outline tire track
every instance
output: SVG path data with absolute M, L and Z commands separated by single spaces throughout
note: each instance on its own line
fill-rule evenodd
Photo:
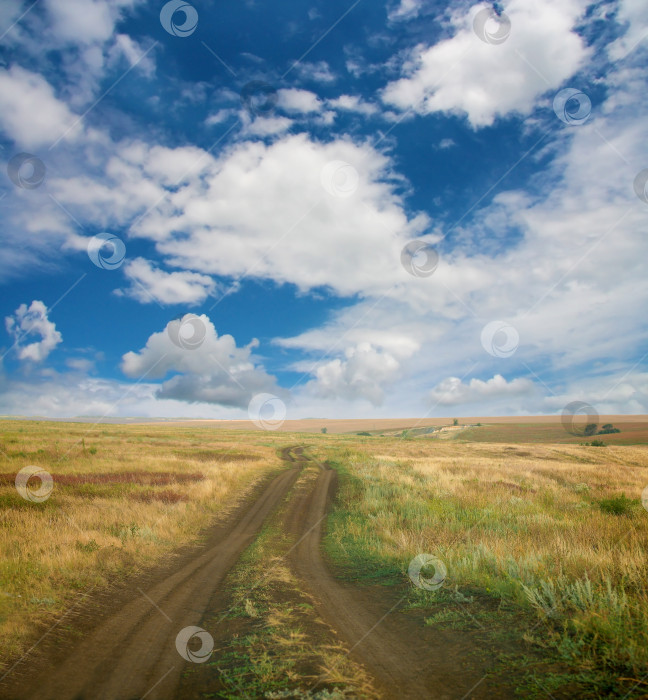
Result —
M 337 632 L 352 654 L 372 675 L 380 692 L 387 698 L 439 698 L 456 699 L 472 697 L 503 697 L 498 693 L 482 686 L 483 672 L 473 668 L 466 660 L 472 649 L 470 639 L 433 630 L 397 611 L 398 605 L 387 592 L 343 583 L 333 577 L 324 561 L 320 550 L 322 531 L 328 506 L 337 486 L 337 472 L 320 464 L 320 472 L 311 490 L 298 494 L 286 518 L 286 527 L 298 542 L 289 555 L 293 570 L 303 583 L 305 590 L 312 596 L 317 613 Z
M 300 471 L 300 458 L 288 447 L 280 454 L 292 467 L 275 478 L 246 511 L 226 528 L 222 538 L 165 579 L 151 585 L 142 596 L 130 601 L 105 620 L 79 643 L 57 668 L 48 668 L 30 683 L 25 680 L 21 688 L 2 697 L 24 700 L 130 700 L 144 697 L 148 700 L 166 700 L 173 698 L 185 663 L 176 650 L 175 641 L 178 632 L 187 626 L 198 625 L 214 593 L 243 550 L 252 542 L 268 516 L 290 490 Z

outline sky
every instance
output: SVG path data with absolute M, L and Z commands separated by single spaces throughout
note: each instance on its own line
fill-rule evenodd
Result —
M 30 416 L 131 416 L 251 419 L 459 416 L 558 414 L 578 400 L 600 414 L 648 413 L 648 185 L 648 6 L 644 1 L 516 0 L 494 4 L 422 0 L 196 1 L 88 0 L 4 0 L 0 9 L 0 251 L 0 414 Z

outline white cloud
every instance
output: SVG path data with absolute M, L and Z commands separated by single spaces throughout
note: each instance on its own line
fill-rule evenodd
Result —
M 503 117 L 512 113 L 529 114 L 540 96 L 549 90 L 556 89 L 583 64 L 589 52 L 574 28 L 584 8 L 578 0 L 540 0 L 530 3 L 525 0 L 512 0 L 504 7 L 511 23 L 510 36 L 502 43 L 494 46 L 479 39 L 472 28 L 473 17 L 484 5 L 474 5 L 468 13 L 458 12 L 452 18 L 454 35 L 430 47 L 419 45 L 404 66 L 405 77 L 388 84 L 382 94 L 383 101 L 404 111 L 411 108 L 422 114 L 437 112 L 465 113 L 473 128 L 488 126 L 499 116 Z
M 65 133 L 67 139 L 75 139 L 78 135 L 81 127 L 71 128 L 79 118 L 70 111 L 65 103 L 57 99 L 50 84 L 41 76 L 14 65 L 8 70 L 0 70 L 0 126 L 11 139 L 24 148 L 37 148 L 46 144 L 49 145 Z
M 620 0 L 618 7 L 618 12 L 616 18 L 617 22 L 626 25 L 626 30 L 621 37 L 608 46 L 608 52 L 612 60 L 618 60 L 624 57 L 648 37 L 648 5 L 642 0 Z
M 122 70 L 123 66 L 117 65 L 117 59 L 123 55 L 132 66 L 144 54 L 144 49 L 126 35 L 115 33 L 115 27 L 136 5 L 143 4 L 143 0 L 53 0 L 44 0 L 25 15 L 6 37 L 5 41 L 36 61 L 40 61 L 43 55 L 55 54 L 57 58 L 56 73 L 61 79 L 61 94 L 74 109 L 82 111 L 97 97 L 106 73 L 113 69 Z M 152 52 L 137 64 L 138 75 L 152 76 L 154 71 L 154 59 Z
M 112 34 L 119 6 L 133 3 L 121 1 L 109 2 L 101 0 L 67 0 L 63 3 L 56 0 L 46 0 L 46 5 L 50 20 L 50 30 L 59 40 L 73 44 L 104 42 L 108 40 Z
M 167 194 L 164 202 L 134 227 L 132 234 L 156 240 L 159 252 L 174 266 L 204 273 L 235 277 L 243 275 L 293 283 L 303 290 L 328 285 L 340 294 L 367 293 L 403 278 L 402 268 L 394 265 L 405 242 L 421 232 L 428 222 L 424 216 L 407 219 L 402 202 L 386 179 L 391 173 L 389 159 L 369 146 L 363 147 L 345 139 L 323 144 L 300 134 L 288 136 L 270 145 L 258 142 L 237 144 L 219 158 L 199 182 L 189 188 Z M 343 178 L 355 170 L 357 189 L 350 197 L 334 197 L 322 186 L 322 177 Z M 343 172 L 325 172 L 325 166 L 334 161 L 350 164 Z
M 152 334 L 139 352 L 128 352 L 123 356 L 121 367 L 125 375 L 132 378 L 158 379 L 173 374 L 170 378 L 163 382 L 155 394 L 159 398 L 194 403 L 206 403 L 245 409 L 254 394 L 265 392 L 277 393 L 276 380 L 253 361 L 252 350 L 257 344 L 256 340 L 243 347 L 238 347 L 232 335 L 219 335 L 210 319 L 204 314 L 199 316 L 187 315 L 169 323 L 164 331 Z
M 18 358 L 25 361 L 38 362 L 45 360 L 53 349 L 62 342 L 62 335 L 56 328 L 55 324 L 48 319 L 48 309 L 42 301 L 34 300 L 28 308 L 26 304 L 21 304 L 16 311 L 14 316 L 9 316 L 5 318 L 6 331 L 14 338 Z M 25 345 L 23 343 L 26 337 L 37 335 L 42 339 Z
M 80 373 L 85 374 L 95 369 L 95 362 L 87 358 L 78 357 L 74 358 L 68 358 L 66 361 L 66 365 L 72 370 Z
M 339 97 L 328 101 L 328 104 L 332 107 L 339 110 L 355 112 L 369 116 L 378 112 L 378 107 L 374 104 L 365 102 L 359 97 L 355 95 L 342 95 Z
M 156 267 L 149 261 L 142 258 L 137 258 L 126 263 L 124 267 L 124 273 L 131 286 L 124 293 L 142 303 L 175 304 L 181 304 L 194 305 L 203 302 L 215 289 L 215 282 L 208 276 L 186 271 L 166 272 Z
M 281 108 L 289 112 L 300 113 L 307 113 L 316 112 L 321 110 L 322 104 L 318 96 L 314 93 L 307 90 L 291 88 L 289 89 L 281 89 L 277 91 L 277 105 Z
M 322 60 L 322 61 L 312 63 L 306 62 L 300 62 L 294 68 L 302 79 L 323 83 L 333 83 L 337 78 L 326 61 Z
M 271 136 L 280 134 L 291 128 L 293 121 L 283 116 L 275 117 L 258 117 L 248 124 L 244 130 L 244 135 Z
M 307 390 L 321 398 L 349 400 L 366 399 L 376 406 L 383 404 L 385 388 L 393 384 L 402 372 L 401 362 L 409 353 L 390 352 L 383 348 L 377 347 L 368 342 L 362 342 L 346 350 L 344 359 L 338 358 L 317 363 L 313 371 L 314 379 L 307 384 Z M 305 361 L 301 366 L 306 367 Z
M 485 381 L 473 377 L 468 383 L 457 377 L 448 377 L 430 391 L 430 401 L 442 406 L 453 406 L 494 400 L 506 397 L 533 394 L 537 390 L 531 380 L 523 378 L 518 378 L 508 381 L 501 374 L 497 374 Z
M 423 0 L 400 0 L 399 4 L 388 11 L 388 18 L 390 21 L 409 20 L 417 17 L 423 5 Z
M 150 52 L 146 54 L 146 50 L 136 41 L 127 35 L 123 34 L 116 34 L 113 45 L 109 51 L 109 56 L 111 61 L 115 62 L 119 56 L 124 56 L 131 68 L 135 67 L 145 75 L 149 77 L 153 76 L 155 69 L 155 62 Z
M 237 112 L 234 111 L 236 110 L 224 108 L 208 116 L 205 120 L 205 126 L 211 126 L 216 125 L 222 123 L 228 119 Z

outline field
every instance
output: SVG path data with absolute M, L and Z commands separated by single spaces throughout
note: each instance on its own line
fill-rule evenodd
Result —
M 297 430 L 265 431 L 201 421 L 116 425 L 4 420 L 0 424 L 0 664 L 0 698 L 385 698 L 646 697 L 648 682 L 647 514 L 641 496 L 648 483 L 648 424 L 643 417 L 603 417 L 621 432 L 586 437 L 568 434 L 555 419 L 483 419 L 341 422 L 303 421 Z M 53 476 L 53 491 L 40 502 L 23 497 L 15 485 L 16 473 L 33 464 Z

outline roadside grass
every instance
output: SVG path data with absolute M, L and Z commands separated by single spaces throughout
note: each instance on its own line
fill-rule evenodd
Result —
M 18 657 L 77 601 L 80 593 L 111 585 L 138 570 L 154 565 L 180 545 L 196 541 L 204 528 L 233 509 L 261 477 L 282 466 L 275 449 L 257 445 L 258 436 L 242 435 L 238 432 L 158 426 L 93 426 L 63 423 L 0 421 L 0 614 L 1 666 Z M 55 486 L 47 501 L 37 503 L 23 499 L 14 485 L 15 474 L 26 465 L 36 465 L 52 474 Z
M 201 623 L 204 628 L 218 634 L 219 626 L 224 620 L 229 633 L 235 628 L 235 634 L 216 639 L 218 654 L 214 661 L 186 670 L 186 676 L 194 679 L 197 688 L 212 688 L 208 697 L 233 699 L 248 698 L 292 698 L 306 700 L 357 698 L 373 699 L 377 697 L 363 668 L 350 659 L 345 648 L 338 642 L 329 627 L 318 618 L 308 595 L 301 590 L 286 561 L 286 555 L 296 540 L 285 532 L 284 520 L 291 496 L 295 491 L 313 484 L 319 471 L 313 467 L 305 467 L 284 504 L 272 515 L 255 541 L 243 554 L 225 582 L 229 597 L 227 613 L 208 618 Z
M 340 474 L 340 490 L 329 518 L 325 546 L 340 575 L 356 582 L 406 583 L 409 560 L 424 552 L 440 558 L 448 569 L 441 595 L 412 587 L 409 605 L 430 609 L 429 624 L 458 628 L 480 620 L 492 638 L 513 633 L 534 657 L 558 664 L 553 683 L 567 672 L 570 688 L 577 682 L 579 697 L 627 697 L 646 692 L 638 681 L 648 673 L 648 595 L 645 584 L 647 573 L 648 514 L 640 505 L 641 492 L 648 483 L 648 447 L 613 446 L 601 451 L 582 446 L 522 444 L 471 444 L 394 440 L 337 446 L 326 452 Z

